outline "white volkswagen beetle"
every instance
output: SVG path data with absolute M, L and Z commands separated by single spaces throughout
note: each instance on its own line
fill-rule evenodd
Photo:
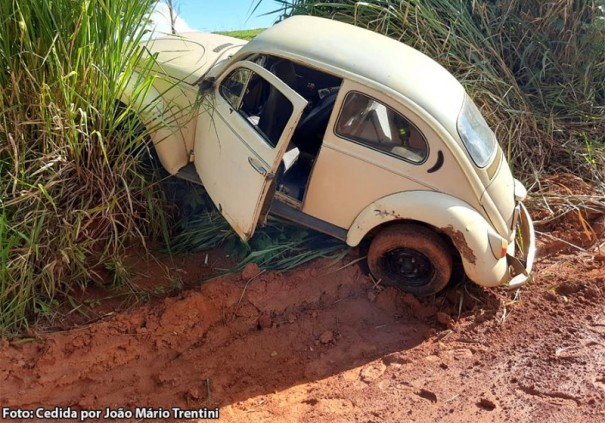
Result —
M 520 286 L 529 279 L 534 257 L 534 234 L 532 222 L 522 202 L 527 192 L 513 177 L 493 132 L 459 82 L 434 60 L 406 45 L 364 29 L 326 19 L 300 16 L 287 19 L 248 42 L 216 34 L 190 33 L 153 40 L 146 45 L 154 61 L 155 80 L 142 99 L 133 100 L 139 87 L 134 77 L 122 102 L 133 102 L 142 122 L 156 129 L 151 136 L 162 165 L 172 174 L 203 184 L 215 205 L 242 239 L 248 240 L 269 212 L 356 245 L 366 238 L 371 240 L 367 261 L 374 277 L 418 296 L 439 292 L 450 280 L 454 261 L 460 260 L 469 279 L 482 286 Z

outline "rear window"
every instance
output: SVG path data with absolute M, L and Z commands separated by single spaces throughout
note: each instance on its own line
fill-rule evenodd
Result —
M 457 129 L 465 147 L 475 164 L 481 168 L 487 166 L 490 162 L 495 153 L 497 144 L 495 135 L 486 122 L 479 110 L 469 96 L 467 95 L 457 122 Z

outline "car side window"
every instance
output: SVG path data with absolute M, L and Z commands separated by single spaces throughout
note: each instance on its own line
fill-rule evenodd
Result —
M 238 68 L 230 73 L 220 84 L 219 91 L 223 97 L 234 110 L 238 111 L 241 116 L 262 135 L 271 147 L 276 146 L 293 112 L 294 108 L 290 100 L 266 80 L 251 70 L 244 68 Z
M 379 101 L 359 92 L 350 92 L 346 96 L 336 124 L 336 133 L 343 137 L 403 159 L 410 162 L 418 164 L 424 162 L 428 155 L 428 145 L 425 138 L 420 131 L 399 113 L 393 110 Z
M 240 102 L 246 86 L 250 78 L 251 71 L 245 68 L 241 68 L 234 71 L 221 83 L 220 90 L 221 94 L 234 109 L 239 109 Z

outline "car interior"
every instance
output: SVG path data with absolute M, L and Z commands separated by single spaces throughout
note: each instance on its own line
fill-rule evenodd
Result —
M 262 54 L 254 54 L 244 59 L 264 67 L 305 99 L 308 103 L 294 131 L 276 176 L 276 190 L 290 198 L 289 203 L 300 209 L 313 167 L 320 150 L 342 81 L 340 78 L 290 60 Z M 379 101 L 358 92 L 347 93 L 335 130 L 337 135 L 412 163 L 423 163 L 428 155 L 428 145 L 423 135 L 400 114 Z M 248 75 L 227 77 L 223 94 L 228 101 L 231 96 L 242 99 L 238 110 L 262 135 L 271 146 L 276 145 L 293 111 L 293 105 L 280 91 L 254 72 L 244 69 L 239 69 Z M 232 103 L 235 107 L 238 100 Z
M 262 66 L 267 69 L 305 99 L 308 103 L 293 134 L 277 176 L 277 190 L 299 202 L 303 200 L 305 190 L 312 170 L 313 164 L 319 152 L 335 102 L 342 79 L 286 59 L 256 54 L 246 59 Z M 266 88 L 258 88 L 249 83 L 247 91 L 258 90 L 257 95 L 267 100 L 255 100 L 255 104 L 263 104 L 259 115 L 258 126 L 270 139 L 271 128 L 266 125 L 273 125 L 280 134 L 286 124 L 280 125 L 274 123 L 288 120 L 291 113 L 291 108 L 273 104 L 277 96 L 273 92 L 277 90 L 270 86 Z M 271 118 L 263 118 L 263 112 L 274 116 Z

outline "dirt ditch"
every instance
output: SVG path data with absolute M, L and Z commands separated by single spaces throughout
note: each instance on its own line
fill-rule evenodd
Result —
M 483 290 L 468 285 L 452 287 L 436 298 L 419 300 L 394 289 L 375 286 L 361 263 L 351 256 L 335 264 L 323 260 L 291 273 L 261 272 L 249 265 L 242 274 L 228 276 L 115 313 L 107 312 L 99 302 L 100 318 L 92 324 L 70 319 L 63 330 L 51 333 L 33 330 L 29 340 L 0 341 L 0 405 L 12 409 L 60 408 L 76 410 L 113 409 L 134 410 L 138 407 L 197 409 L 219 407 L 221 421 L 414 422 L 534 422 L 605 422 L 605 255 L 594 248 L 573 248 L 551 237 L 542 236 L 534 283 L 515 293 L 497 289 Z M 208 260 L 203 253 L 175 266 L 192 281 L 210 271 L 200 264 Z M 141 284 L 151 288 L 160 276 L 142 272 L 138 277 Z M 566 232 L 565 242 L 572 243 L 577 229 Z

